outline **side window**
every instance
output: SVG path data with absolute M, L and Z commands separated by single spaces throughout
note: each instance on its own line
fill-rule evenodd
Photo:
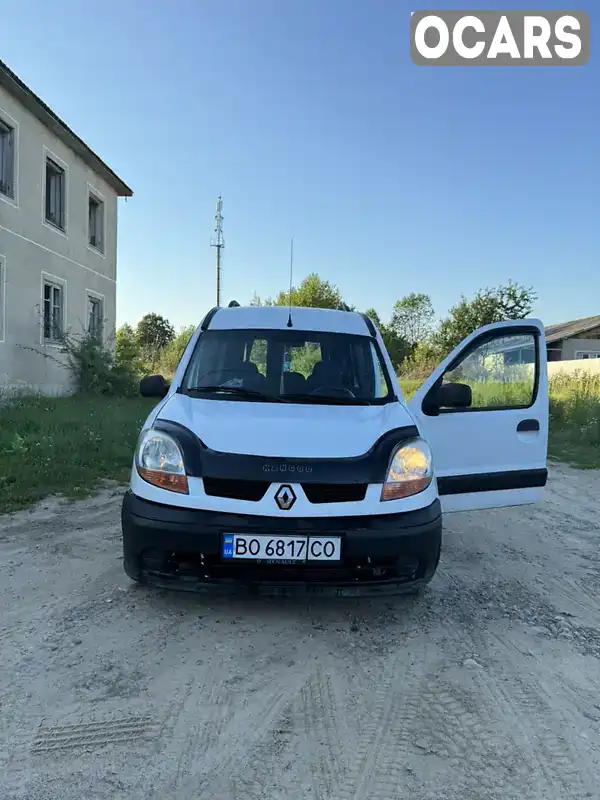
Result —
M 266 377 L 267 367 L 267 340 L 255 339 L 252 343 L 249 354 L 247 352 L 245 359 L 255 364 L 260 374 Z
M 472 395 L 470 409 L 525 408 L 530 406 L 535 398 L 537 361 L 536 356 L 536 340 L 533 334 L 507 334 L 477 343 L 465 353 L 461 361 L 444 374 L 442 386 L 449 384 L 465 384 L 470 387 Z

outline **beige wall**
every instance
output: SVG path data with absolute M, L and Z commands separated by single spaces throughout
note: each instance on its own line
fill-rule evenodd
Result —
M 558 374 L 572 374 L 578 372 L 597 375 L 600 375 L 600 359 L 591 359 L 587 360 L 573 360 L 552 362 L 548 362 L 548 374 L 550 377 Z
M 575 338 L 571 339 L 563 340 L 562 353 L 563 360 L 569 360 L 576 359 L 576 353 L 579 351 L 596 353 L 600 353 L 600 339 L 577 339 Z
M 70 389 L 69 375 L 55 360 L 60 354 L 56 347 L 41 344 L 42 272 L 50 275 L 65 287 L 65 323 L 68 330 L 80 332 L 86 318 L 87 293 L 93 293 L 103 298 L 106 338 L 114 336 L 116 295 L 117 194 L 43 125 L 0 87 L 0 116 L 17 129 L 17 188 L 14 204 L 0 198 L 0 268 L 3 272 L 0 296 L 0 327 L 0 387 L 26 386 L 48 393 L 62 393 Z M 66 230 L 64 234 L 44 223 L 44 182 L 46 153 L 64 163 L 66 170 Z M 88 198 L 89 184 L 104 200 L 105 230 L 104 256 L 88 246 Z M 43 352 L 45 357 L 26 349 L 32 347 Z

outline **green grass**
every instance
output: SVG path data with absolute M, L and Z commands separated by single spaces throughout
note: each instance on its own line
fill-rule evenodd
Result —
M 125 481 L 128 477 L 138 432 L 155 402 L 141 398 L 112 398 L 76 396 L 56 399 L 28 398 L 13 401 L 0 409 L 0 513 L 18 510 L 52 494 L 60 494 L 73 498 L 85 496 L 103 479 Z M 549 456 L 581 468 L 600 468 L 600 376 L 581 375 L 553 378 L 550 382 L 550 427 Z M 405 395 L 408 399 L 422 383 L 418 380 L 400 380 Z M 495 386 L 489 385 L 476 394 L 482 398 L 502 397 L 502 391 Z
M 75 396 L 66 398 L 25 398 L 13 401 L 0 409 L 0 513 L 21 509 L 51 494 L 58 493 L 74 498 L 85 496 L 103 479 L 125 481 L 128 477 L 138 433 L 147 415 L 155 403 L 141 398 L 120 398 Z
M 571 376 L 557 375 L 550 380 L 550 425 L 549 452 L 550 456 L 576 467 L 590 469 L 600 469 L 600 375 L 581 373 Z

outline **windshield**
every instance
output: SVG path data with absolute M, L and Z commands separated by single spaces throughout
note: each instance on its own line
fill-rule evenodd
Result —
M 235 399 L 258 402 L 280 401 L 327 404 L 378 404 L 388 402 L 393 394 L 387 371 L 375 341 L 365 336 L 317 331 L 249 330 L 207 330 L 199 337 L 180 388 L 183 392 L 213 399 Z

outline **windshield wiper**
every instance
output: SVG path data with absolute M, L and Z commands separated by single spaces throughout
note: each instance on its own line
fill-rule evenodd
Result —
M 287 402 L 281 398 L 255 390 L 251 390 L 243 387 L 229 386 L 207 385 L 209 386 L 197 386 L 184 389 L 187 394 L 192 392 L 196 393 L 219 394 L 231 394 L 243 397 L 252 398 L 268 402 Z
M 299 393 L 285 395 L 285 402 L 309 402 L 317 404 L 356 405 L 371 405 L 370 401 L 366 399 L 324 395 L 319 394 Z

